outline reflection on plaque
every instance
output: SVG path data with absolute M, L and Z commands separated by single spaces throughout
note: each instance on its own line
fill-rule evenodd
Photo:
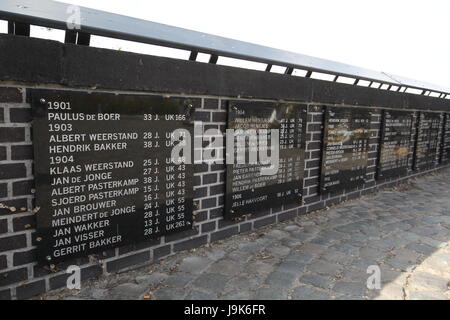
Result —
M 371 118 L 372 113 L 369 109 L 342 107 L 327 107 L 325 113 L 324 139 L 322 159 L 321 184 L 321 194 L 331 193 L 334 194 L 344 190 L 349 191 L 365 183 L 368 158 Z
M 81 256 L 191 228 L 192 220 L 193 167 L 186 163 L 174 164 L 171 160 L 172 146 L 182 142 L 170 138 L 174 129 L 185 129 L 192 133 L 194 124 L 191 116 L 197 102 L 186 98 L 165 98 L 157 96 L 121 95 L 98 93 L 91 94 L 68 91 L 33 90 L 32 95 L 34 145 L 36 190 L 37 226 L 38 260 L 52 262 L 63 260 L 69 257 Z
M 381 129 L 380 150 L 378 162 L 378 168 L 377 175 L 378 179 L 384 179 L 394 177 L 402 176 L 407 174 L 411 168 L 409 163 L 410 157 L 412 128 L 414 113 L 412 112 L 402 111 L 384 110 L 383 112 Z
M 306 116 L 307 112 L 306 105 L 259 102 L 229 101 L 229 112 L 228 129 L 234 129 L 234 144 L 232 152 L 234 156 L 234 165 L 227 161 L 226 198 L 225 218 L 231 219 L 243 215 L 266 211 L 275 206 L 293 204 L 301 204 L 303 187 Z M 269 150 L 273 151 L 277 144 L 279 145 L 279 153 L 278 170 L 269 175 L 261 175 L 261 169 L 269 167 L 267 163 L 262 162 L 258 154 L 258 161 L 250 163 L 250 152 L 257 152 Z M 259 134 L 258 138 L 267 136 L 266 140 L 253 140 L 246 137 L 254 128 Z M 279 133 L 279 138 L 275 145 L 271 143 L 270 129 L 276 129 Z M 246 143 L 239 145 L 239 138 Z M 227 130 L 227 141 L 229 138 L 230 130 Z
M 441 136 L 441 113 L 424 112 L 420 112 L 417 123 L 417 129 L 414 168 L 416 170 L 427 170 L 435 167 L 439 153 L 439 139 Z
M 440 162 L 443 164 L 447 164 L 450 163 L 450 113 L 446 113 L 448 114 L 445 114 L 442 141 L 442 145 L 441 158 Z

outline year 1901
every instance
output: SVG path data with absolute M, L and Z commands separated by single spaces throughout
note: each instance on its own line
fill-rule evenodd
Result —
M 47 102 L 48 110 L 71 110 L 71 107 L 70 102 L 55 101 Z

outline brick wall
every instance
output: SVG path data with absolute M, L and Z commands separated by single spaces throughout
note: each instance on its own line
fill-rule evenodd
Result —
M 64 270 L 70 265 L 75 264 L 81 266 L 83 280 L 114 272 L 128 268 L 148 264 L 180 251 L 191 249 L 241 233 L 252 231 L 266 225 L 282 221 L 376 191 L 383 187 L 396 185 L 407 179 L 388 180 L 377 183 L 375 178 L 380 126 L 381 110 L 373 109 L 369 162 L 366 184 L 359 189 L 331 196 L 319 196 L 319 189 L 324 108 L 315 104 L 308 105 L 305 163 L 304 198 L 303 203 L 280 206 L 268 209 L 255 215 L 242 217 L 239 221 L 228 221 L 223 219 L 225 183 L 225 164 L 195 164 L 194 185 L 194 226 L 192 230 L 181 232 L 145 242 L 113 249 L 87 257 L 73 259 L 57 265 L 39 267 L 35 261 L 35 252 L 36 248 L 34 240 L 35 228 L 32 134 L 30 106 L 25 101 L 27 87 L 0 87 L 0 283 L 0 299 L 26 299 L 43 292 L 65 286 L 67 277 Z M 202 122 L 204 129 L 218 129 L 224 132 L 226 128 L 227 113 L 225 100 L 218 97 L 201 97 L 201 108 L 196 110 L 195 119 Z M 209 135 L 207 139 L 214 139 L 214 135 Z

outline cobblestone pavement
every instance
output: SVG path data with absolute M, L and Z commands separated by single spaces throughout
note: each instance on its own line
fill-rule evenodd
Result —
M 435 175 L 418 178 L 395 189 L 384 190 L 377 194 L 341 204 L 327 210 L 309 214 L 288 222 L 270 226 L 247 235 L 241 235 L 197 249 L 175 255 L 150 266 L 85 282 L 79 291 L 60 290 L 38 297 L 42 299 L 450 299 L 450 169 Z M 367 289 L 367 268 L 372 265 L 379 266 L 381 273 L 381 289 Z

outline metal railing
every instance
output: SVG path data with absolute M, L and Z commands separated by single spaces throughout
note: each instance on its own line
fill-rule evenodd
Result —
M 217 63 L 219 57 L 225 57 L 263 63 L 267 65 L 266 71 L 270 72 L 273 66 L 280 66 L 285 67 L 285 74 L 291 75 L 295 69 L 306 71 L 305 77 L 311 77 L 313 72 L 325 73 L 334 76 L 332 81 L 338 81 L 340 77 L 353 78 L 355 86 L 362 80 L 368 81 L 371 88 L 373 83 L 379 83 L 378 89 L 392 90 L 393 86 L 397 91 L 404 92 L 410 89 L 419 90 L 419 94 L 435 96 L 439 98 L 450 98 L 450 88 L 422 82 L 382 72 L 375 71 L 350 65 L 245 42 L 180 28 L 88 8 L 80 7 L 80 28 L 76 30 L 69 28 L 67 22 L 70 15 L 67 9 L 69 4 L 45 0 L 0 0 L 0 19 L 8 21 L 8 33 L 12 34 L 29 36 L 31 25 L 66 30 L 65 42 L 83 45 L 89 45 L 91 35 L 95 35 L 156 45 L 190 51 L 189 59 L 195 61 L 199 53 L 210 54 L 209 63 Z

